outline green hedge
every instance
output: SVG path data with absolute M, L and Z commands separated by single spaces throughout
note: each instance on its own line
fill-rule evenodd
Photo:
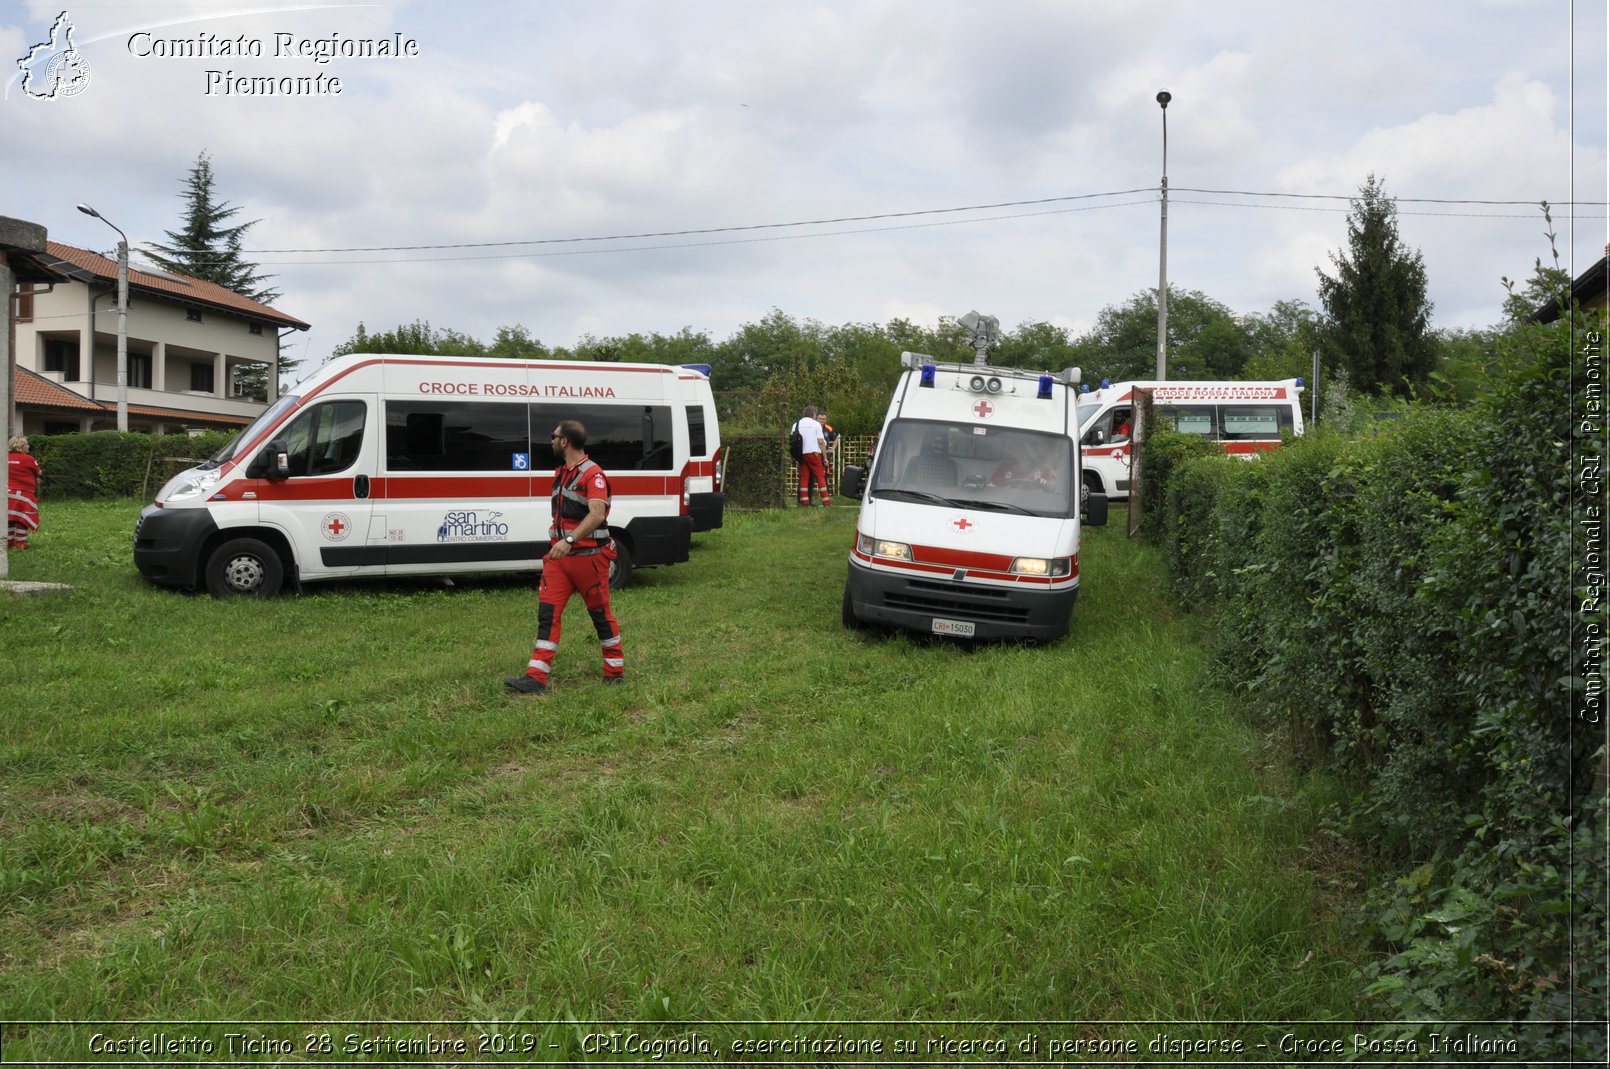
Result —
M 233 438 L 233 434 L 206 432 L 194 438 L 184 434 L 156 435 L 133 432 L 103 431 L 81 434 L 30 437 L 30 447 L 41 465 L 41 495 L 47 498 L 70 498 L 153 497 L 169 476 L 220 449 Z
M 761 436 L 726 437 L 722 440 L 725 453 L 724 488 L 730 505 L 735 508 L 759 509 L 784 507 L 787 503 L 782 475 L 788 462 L 786 436 L 773 434 Z
M 1346 823 L 1392 877 L 1372 891 L 1363 925 L 1382 953 L 1359 981 L 1389 1012 L 1403 1018 L 1533 1022 L 1470 1029 L 1515 1038 L 1531 1055 L 1603 1059 L 1604 1032 L 1563 1022 L 1606 1016 L 1606 829 L 1604 797 L 1593 786 L 1601 755 L 1602 732 L 1576 729 L 1574 701 L 1586 683 L 1573 673 L 1572 622 L 1603 635 L 1604 610 L 1587 613 L 1571 597 L 1573 525 L 1591 516 L 1576 473 L 1601 464 L 1598 443 L 1575 432 L 1569 413 L 1589 411 L 1585 376 L 1572 382 L 1572 328 L 1565 323 L 1514 331 L 1505 342 L 1503 370 L 1469 409 L 1416 407 L 1354 439 L 1317 433 L 1253 463 L 1189 456 L 1175 435 L 1160 434 L 1145 445 L 1149 536 L 1157 542 L 1182 602 L 1210 617 L 1223 678 L 1253 714 L 1286 735 L 1300 760 L 1328 768 L 1351 788 Z

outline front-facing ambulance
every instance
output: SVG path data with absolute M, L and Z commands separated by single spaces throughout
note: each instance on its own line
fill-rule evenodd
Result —
M 1075 397 L 1078 369 L 1058 374 L 990 367 L 982 359 L 971 365 L 941 363 L 923 354 L 902 353 L 904 371 L 891 402 L 869 472 L 847 466 L 842 490 L 852 498 L 864 492 L 843 600 L 843 620 L 847 628 L 875 624 L 962 638 L 1052 641 L 1067 633 L 1080 582 L 1081 488 Z M 1086 523 L 1106 523 L 1106 497 L 1095 493 L 1083 502 Z

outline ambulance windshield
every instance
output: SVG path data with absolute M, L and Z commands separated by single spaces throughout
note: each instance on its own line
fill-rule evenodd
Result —
M 200 467 L 204 469 L 216 467 L 233 458 L 239 446 L 254 439 L 258 432 L 273 422 L 300 400 L 300 396 L 288 394 L 282 396 L 225 446 L 210 457 Z
M 871 496 L 1060 517 L 1072 517 L 1078 502 L 1073 475 L 1073 446 L 1068 436 L 1010 427 L 989 427 L 968 423 L 902 419 L 891 422 L 879 443 L 869 489 Z

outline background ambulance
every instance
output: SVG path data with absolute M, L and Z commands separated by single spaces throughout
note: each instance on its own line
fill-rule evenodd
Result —
M 841 490 L 853 499 L 865 488 L 843 599 L 843 623 L 851 629 L 870 623 L 958 637 L 1052 641 L 1066 633 L 1080 584 L 1080 487 L 1074 387 L 1078 369 L 1055 374 L 974 365 L 942 364 L 922 354 L 902 353 L 905 368 L 890 405 L 869 474 L 846 466 Z M 1106 523 L 1106 499 L 1096 494 L 1085 504 L 1090 524 Z
M 1304 428 L 1300 400 L 1302 378 L 1267 381 L 1132 381 L 1109 385 L 1079 395 L 1078 406 L 1085 484 L 1090 492 L 1104 494 L 1110 499 L 1127 499 L 1129 492 L 1135 393 L 1141 389 L 1153 394 L 1155 417 L 1167 428 L 1202 435 L 1216 441 L 1227 454 L 1250 457 L 1280 445 L 1283 436 L 1301 435 Z
M 274 594 L 285 584 L 364 576 L 406 576 L 537 570 L 548 547 L 553 459 L 548 437 L 560 420 L 578 418 L 590 433 L 586 452 L 608 473 L 613 495 L 609 526 L 619 551 L 612 565 L 612 587 L 625 586 L 634 567 L 687 561 L 696 507 L 706 527 L 720 527 L 724 499 L 717 481 L 720 442 L 707 375 L 698 369 L 627 363 L 545 362 L 356 354 L 332 360 L 308 376 L 209 461 L 174 477 L 142 513 L 134 537 L 134 564 L 150 582 L 181 587 L 204 586 L 216 596 Z

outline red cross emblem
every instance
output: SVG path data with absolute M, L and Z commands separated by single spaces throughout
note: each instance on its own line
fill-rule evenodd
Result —
M 990 414 L 994 411 L 993 407 L 987 400 L 982 400 L 973 406 L 973 411 L 981 418 L 988 418 Z
M 952 526 L 958 528 L 961 532 L 965 533 L 970 527 L 975 526 L 967 518 L 963 517 L 952 522 Z
M 339 512 L 328 514 L 324 517 L 322 523 L 322 529 L 326 538 L 332 541 L 340 541 L 347 537 L 351 528 L 351 522 L 344 514 Z

